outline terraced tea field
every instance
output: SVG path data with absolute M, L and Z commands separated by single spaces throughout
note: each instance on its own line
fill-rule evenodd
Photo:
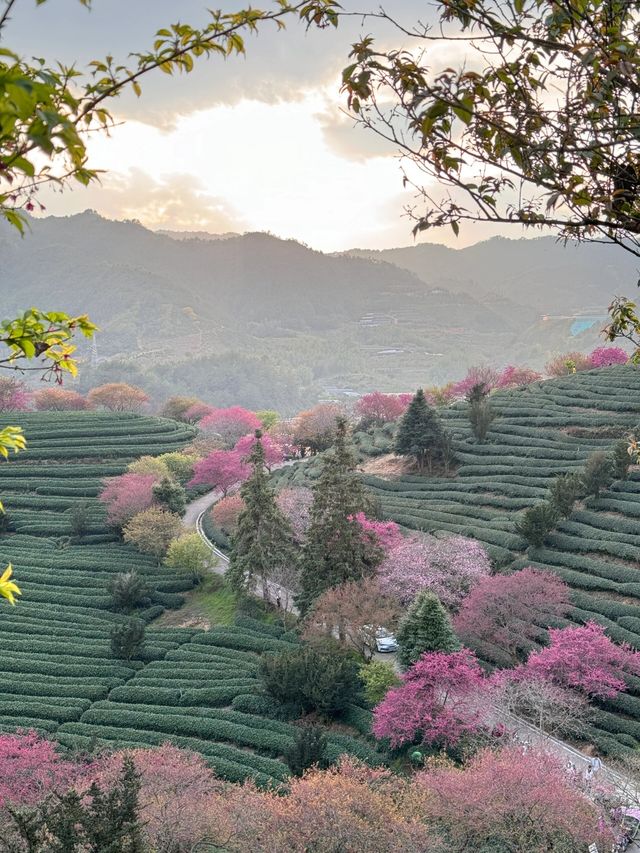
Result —
M 280 781 L 289 773 L 281 755 L 296 735 L 294 726 L 263 716 L 264 704 L 258 695 L 257 669 L 261 652 L 288 649 L 296 640 L 277 627 L 246 619 L 235 626 L 210 630 L 148 627 L 140 659 L 128 662 L 113 658 L 110 646 L 110 629 L 121 617 L 111 611 L 107 583 L 114 574 L 133 569 L 143 576 L 150 590 L 148 605 L 137 613 L 149 624 L 168 607 L 178 607 L 191 583 L 124 544 L 105 525 L 103 509 L 97 498 L 102 478 L 121 473 L 132 458 L 181 449 L 193 435 L 193 428 L 170 421 L 141 416 L 67 412 L 30 414 L 2 419 L 1 424 L 19 421 L 25 429 L 30 449 L 0 465 L 0 491 L 14 532 L 0 536 L 0 565 L 12 562 L 23 593 L 16 608 L 0 607 L 0 732 L 30 727 L 49 734 L 69 747 L 86 747 L 93 743 L 150 745 L 169 741 L 202 752 L 221 776 L 235 781 L 251 777 L 262 785 Z M 366 743 L 345 735 L 331 734 L 330 750 L 335 756 L 347 750 L 377 764 L 381 759 Z M 87 501 L 90 521 L 87 534 L 78 545 L 71 537 L 70 512 L 77 501 Z
M 598 499 L 589 499 L 550 535 L 546 547 L 525 555 L 525 542 L 517 535 L 514 525 L 519 512 L 545 497 L 546 490 L 555 475 L 579 468 L 593 450 L 609 450 L 614 441 L 640 423 L 640 369 L 618 365 L 491 395 L 492 404 L 499 417 L 493 422 L 486 445 L 477 444 L 471 434 L 464 404 L 457 404 L 441 413 L 446 426 L 452 433 L 459 466 L 452 477 L 425 477 L 412 475 L 386 479 L 365 474 L 365 483 L 381 501 L 384 515 L 407 528 L 435 533 L 445 531 L 473 537 L 484 543 L 495 562 L 506 569 L 533 565 L 555 572 L 571 586 L 575 608 L 571 615 L 575 622 L 595 620 L 606 626 L 613 639 L 640 647 L 640 471 L 632 469 L 628 482 L 618 482 Z M 615 750 L 617 742 L 636 747 L 640 745 L 640 680 L 632 695 L 616 699 L 597 716 L 591 735 L 604 749 Z M 371 435 L 359 433 L 355 438 L 365 459 L 390 452 L 391 430 L 382 428 Z M 299 483 L 318 474 L 315 461 L 304 471 L 304 465 L 279 475 Z

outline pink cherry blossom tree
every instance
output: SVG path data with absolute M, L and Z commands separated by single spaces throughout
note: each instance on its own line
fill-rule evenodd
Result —
M 203 432 L 220 436 L 226 447 L 232 448 L 241 437 L 254 432 L 262 426 L 260 419 L 256 414 L 240 406 L 232 406 L 234 407 L 215 409 L 200 420 L 198 426 Z
M 526 665 L 527 671 L 561 686 L 577 690 L 589 697 L 606 699 L 626 690 L 625 675 L 640 675 L 640 653 L 627 644 L 617 645 L 606 636 L 604 626 L 589 621 L 586 625 L 549 630 L 550 645 L 530 655 Z
M 0 412 L 25 411 L 30 407 L 32 396 L 24 383 L 20 380 L 12 376 L 8 377 L 0 377 Z
M 543 379 L 542 374 L 530 368 L 510 365 L 502 370 L 497 378 L 496 387 L 500 389 L 507 389 L 529 384 Z
M 375 541 L 383 550 L 387 554 L 402 543 L 403 539 L 399 526 L 394 521 L 382 521 L 370 519 L 362 512 L 355 515 L 356 520 L 368 536 L 372 537 Z
M 485 385 L 487 392 L 492 390 L 496 387 L 498 380 L 498 372 L 494 369 L 488 366 L 474 366 L 469 369 L 465 377 L 454 384 L 452 389 L 454 397 L 458 399 L 463 399 L 471 390 L 475 386 L 481 384 Z
M 262 435 L 261 441 L 265 457 L 265 465 L 269 471 L 276 465 L 281 463 L 284 459 L 284 455 L 282 447 L 267 433 Z M 242 459 L 246 459 L 250 454 L 256 442 L 256 438 L 255 433 L 246 435 L 239 439 L 235 445 L 234 451 L 239 454 Z
M 403 395 L 385 394 L 378 391 L 374 391 L 359 398 L 355 406 L 355 412 L 360 421 L 361 428 L 367 428 L 380 425 L 397 420 L 404 412 L 411 401 L 411 395 Z
M 410 603 L 421 590 L 428 589 L 435 593 L 446 608 L 456 610 L 467 593 L 479 580 L 490 573 L 491 562 L 483 546 L 478 541 L 459 536 L 453 536 L 442 539 L 415 534 L 404 538 L 388 552 L 378 569 L 378 575 L 383 589 L 404 604 Z
M 629 361 L 629 356 L 621 347 L 598 347 L 589 354 L 589 363 L 592 368 L 597 368 L 620 364 L 625 364 Z
M 48 411 L 79 411 L 89 408 L 88 402 L 82 395 L 75 391 L 56 387 L 38 389 L 33 396 L 35 407 L 39 411 L 43 410 Z
M 295 540 L 299 545 L 304 541 L 310 524 L 310 510 L 313 499 L 312 491 L 305 487 L 283 489 L 276 494 L 276 501 L 280 509 L 290 522 L 294 535 Z
M 213 489 L 220 489 L 225 496 L 231 487 L 247 479 L 250 473 L 250 467 L 235 450 L 216 450 L 209 454 L 203 459 L 194 464 L 194 475 L 188 484 L 189 486 L 206 485 Z
M 183 417 L 186 422 L 194 424 L 200 422 L 201 420 L 215 411 L 214 407 L 201 401 L 194 402 L 185 411 Z
M 68 789 L 78 776 L 81 769 L 77 764 L 62 757 L 57 750 L 57 745 L 41 737 L 32 730 L 27 733 L 7 734 L 0 735 L 0 809 L 9 804 L 13 806 L 31 806 L 40 802 L 46 795 L 55 791 L 61 793 Z
M 473 699 L 483 687 L 483 674 L 473 653 L 465 649 L 453 653 L 433 652 L 424 654 L 402 677 L 402 683 L 399 687 L 391 689 L 374 711 L 373 732 L 378 739 L 388 738 L 393 748 L 419 740 L 424 744 L 445 746 L 455 746 L 464 735 L 478 731 L 482 725 L 481 713 Z
M 571 606 L 568 587 L 554 574 L 529 568 L 525 568 L 509 575 L 498 574 L 480 578 L 461 603 L 460 609 L 454 620 L 455 631 L 463 642 L 478 651 L 485 658 L 504 664 L 501 653 L 506 651 L 512 664 L 522 660 L 536 642 L 544 641 L 544 628 L 553 620 L 566 614 Z M 492 654 L 495 646 L 498 651 L 499 659 Z
M 301 412 L 294 421 L 293 427 L 294 443 L 304 452 L 318 453 L 330 447 L 334 440 L 338 419 L 344 416 L 345 411 L 343 406 L 333 403 L 321 403 L 308 410 Z
M 240 495 L 236 493 L 227 496 L 216 502 L 211 511 L 211 516 L 215 526 L 228 535 L 235 533 L 240 513 L 245 507 L 244 501 Z
M 126 473 L 118 477 L 108 479 L 104 481 L 104 487 L 99 497 L 100 501 L 107 507 L 107 520 L 110 525 L 123 528 L 132 517 L 151 507 L 154 503 L 153 488 L 158 479 L 154 474 L 146 474 Z
M 552 850 L 574 851 L 585 850 L 590 843 L 597 842 L 599 850 L 610 850 L 613 838 L 606 822 L 606 813 L 586 797 L 563 766 L 562 759 L 547 752 L 529 750 L 526 754 L 519 747 L 511 746 L 498 751 L 486 749 L 473 756 L 462 769 L 453 765 L 437 766 L 417 774 L 416 784 L 424 788 L 423 817 L 427 823 L 440 826 L 445 832 L 452 851 L 499 850 L 514 853 L 545 853 Z
M 81 792 L 88 789 L 92 782 L 96 782 L 104 790 L 110 790 L 118 781 L 121 775 L 125 754 L 131 758 L 140 776 L 139 811 L 144 834 L 151 849 L 159 851 L 188 851 L 207 834 L 210 824 L 208 804 L 221 786 L 201 755 L 166 744 L 152 749 L 140 748 L 117 752 L 102 757 L 84 776 L 83 784 L 79 786 Z

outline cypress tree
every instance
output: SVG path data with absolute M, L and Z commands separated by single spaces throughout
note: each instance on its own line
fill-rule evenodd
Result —
M 530 507 L 520 515 L 514 526 L 517 533 L 525 539 L 530 547 L 534 549 L 541 547 L 544 543 L 547 534 L 555 528 L 560 518 L 560 514 L 556 506 L 547 501 L 542 501 Z
M 414 457 L 420 470 L 424 470 L 426 464 L 431 469 L 434 460 L 438 460 L 442 456 L 443 442 L 443 429 L 436 413 L 427 403 L 422 389 L 418 389 L 412 401 L 404 414 L 397 433 L 394 450 L 398 455 Z
M 589 456 L 582 471 L 582 483 L 587 496 L 593 495 L 597 499 L 601 489 L 609 488 L 614 476 L 614 465 L 612 459 L 603 451 L 596 451 Z
M 424 652 L 452 652 L 460 649 L 460 644 L 454 632 L 447 613 L 436 595 L 425 589 L 417 595 L 400 625 L 396 634 L 399 647 L 398 658 L 403 666 L 408 667 L 415 663 Z
M 553 481 L 549 487 L 549 498 L 550 502 L 562 517 L 569 517 L 577 500 L 582 496 L 583 491 L 582 478 L 578 472 L 564 474 L 558 475 Z
M 248 480 L 241 486 L 240 493 L 245 505 L 239 516 L 236 533 L 233 538 L 229 566 L 226 575 L 232 588 L 238 592 L 251 591 L 259 579 L 262 586 L 263 596 L 268 598 L 268 577 L 279 568 L 297 563 L 297 554 L 290 524 L 277 505 L 274 493 L 269 484 L 265 461 L 264 449 L 261 441 L 262 433 L 258 430 L 256 434 L 256 440 L 249 457 L 253 470 Z
M 342 419 L 338 422 L 334 446 L 324 455 L 322 471 L 313 489 L 313 501 L 310 512 L 310 524 L 302 559 L 301 588 L 296 600 L 301 611 L 305 612 L 316 597 L 329 588 L 348 581 L 356 581 L 372 574 L 382 558 L 382 551 L 365 537 L 355 515 L 368 510 L 371 502 L 356 469 L 356 460 L 348 441 L 346 421 Z

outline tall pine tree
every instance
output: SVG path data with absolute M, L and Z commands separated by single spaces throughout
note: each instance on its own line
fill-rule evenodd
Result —
M 274 493 L 269 484 L 264 451 L 261 439 L 262 434 L 258 429 L 255 443 L 248 458 L 253 468 L 251 476 L 241 487 L 240 492 L 245 505 L 239 516 L 237 529 L 233 539 L 229 565 L 226 575 L 232 588 L 238 592 L 253 591 L 257 583 L 261 583 L 263 596 L 268 599 L 268 586 L 270 577 L 282 569 L 297 564 L 298 556 L 290 524 L 277 505 Z
M 401 623 L 395 635 L 399 645 L 398 658 L 403 666 L 408 667 L 415 663 L 424 652 L 452 652 L 460 649 L 460 644 L 453 630 L 447 613 L 436 595 L 425 589 L 418 594 Z
M 438 414 L 428 405 L 422 389 L 418 389 L 403 417 L 398 430 L 395 443 L 395 451 L 398 455 L 414 457 L 421 472 L 427 465 L 430 471 L 433 463 L 441 458 L 443 453 L 444 433 Z
M 301 612 L 305 612 L 316 598 L 326 590 L 347 581 L 356 581 L 372 574 L 382 558 L 382 551 L 365 534 L 354 516 L 369 509 L 371 501 L 356 470 L 356 460 L 348 441 L 346 420 L 342 419 L 338 421 L 334 446 L 324 455 L 322 471 L 313 490 L 313 501 L 310 513 L 310 524 L 302 558 L 301 589 L 296 600 Z

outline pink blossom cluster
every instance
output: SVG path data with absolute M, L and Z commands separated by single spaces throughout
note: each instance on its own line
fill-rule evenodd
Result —
M 42 738 L 33 731 L 25 733 L 0 735 L 0 809 L 7 805 L 30 806 L 39 802 L 51 792 L 66 790 L 79 777 L 79 767 L 72 762 L 64 759 L 57 750 L 55 744 Z
M 367 536 L 371 537 L 383 550 L 387 554 L 392 550 L 400 545 L 403 539 L 399 526 L 394 521 L 382 521 L 369 519 L 363 512 L 355 514 L 355 519 L 359 524 Z
M 620 364 L 626 364 L 629 359 L 628 355 L 621 347 L 599 347 L 592 351 L 589 357 L 589 363 L 591 368 L 597 368 Z
M 435 593 L 447 609 L 456 610 L 471 588 L 482 578 L 490 574 L 491 562 L 483 546 L 475 540 L 460 536 L 453 536 L 441 539 L 414 534 L 400 539 L 389 551 L 378 569 L 378 574 L 383 591 L 405 604 L 410 603 L 421 590 L 428 589 Z
M 310 522 L 310 511 L 313 498 L 312 491 L 306 487 L 282 489 L 277 495 L 276 500 L 281 511 L 290 522 L 296 542 L 302 544 L 306 536 Z
M 213 409 L 200 420 L 198 426 L 204 433 L 218 435 L 227 447 L 233 447 L 240 438 L 262 427 L 262 423 L 257 415 L 240 406 L 234 406 L 227 408 Z
M 397 420 L 405 411 L 412 399 L 413 394 L 386 394 L 378 391 L 374 391 L 361 397 L 356 403 L 355 410 L 357 415 L 366 425 L 381 424 Z
M 243 435 L 231 450 L 215 450 L 194 464 L 194 475 L 188 486 L 206 485 L 212 488 L 220 489 L 225 495 L 234 486 L 244 481 L 249 477 L 251 470 L 248 458 L 256 441 L 255 434 Z M 281 447 L 267 434 L 261 438 L 265 456 L 265 463 L 268 469 L 283 461 L 284 455 Z
M 483 674 L 473 653 L 466 649 L 452 653 L 434 652 L 426 653 L 402 677 L 402 685 L 390 690 L 380 704 L 375 708 L 372 730 L 377 738 L 388 738 L 393 748 L 412 742 L 419 738 L 425 743 L 452 747 L 466 734 L 477 730 L 481 724 L 481 717 L 476 705 L 472 700 L 483 684 Z
M 604 626 L 589 621 L 586 625 L 549 630 L 550 645 L 530 655 L 526 665 L 527 671 L 561 686 L 577 690 L 590 697 L 611 698 L 626 689 L 625 675 L 640 676 L 640 653 L 627 644 L 617 645 L 606 636 Z
M 151 507 L 153 503 L 153 487 L 158 479 L 152 474 L 126 473 L 117 477 L 111 478 L 104 481 L 104 487 L 98 499 L 107 507 L 107 520 L 109 524 L 118 527 L 122 527 L 135 515 Z

